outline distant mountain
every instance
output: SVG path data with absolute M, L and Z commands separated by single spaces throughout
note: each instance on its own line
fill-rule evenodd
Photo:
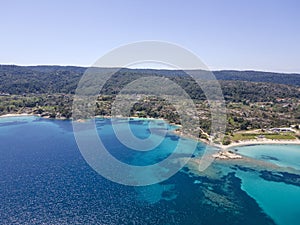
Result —
M 88 68 L 71 66 L 26 66 L 4 65 L 0 65 L 0 93 L 20 94 L 27 93 L 74 93 L 78 82 L 86 70 Z M 270 73 L 272 72 L 244 71 L 231 71 L 213 71 L 214 74 L 218 80 L 229 81 L 238 81 L 259 82 L 289 85 L 296 87 L 300 87 L 300 74 Z M 111 84 L 123 85 L 133 80 L 138 77 L 150 75 L 165 76 L 169 77 L 174 80 L 180 80 L 180 82 L 186 82 L 186 75 L 183 71 L 175 70 L 164 70 L 142 69 L 127 69 L 123 68 L 112 78 Z M 196 74 L 201 73 L 205 73 L 205 71 L 199 71 L 193 70 L 189 72 Z M 119 91 L 107 88 L 107 89 L 111 93 Z M 101 70 L 110 70 L 107 68 L 101 68 Z
M 215 71 L 213 72 L 217 79 L 220 80 L 237 80 L 255 82 L 264 82 L 282 84 L 292 85 L 296 86 L 300 86 L 300 74 L 292 73 L 293 74 L 283 73 L 266 72 L 256 71 L 239 71 L 225 70 L 223 71 Z

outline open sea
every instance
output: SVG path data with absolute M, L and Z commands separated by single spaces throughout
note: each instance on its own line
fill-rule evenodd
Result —
M 244 165 L 219 161 L 214 163 L 203 173 L 194 172 L 187 166 L 168 179 L 160 183 L 142 187 L 127 186 L 110 181 L 100 175 L 91 168 L 80 153 L 75 140 L 71 121 L 50 120 L 32 116 L 0 118 L 0 224 L 98 224 L 105 225 L 148 224 L 217 225 L 262 225 L 266 224 L 299 225 L 300 205 L 300 146 L 292 145 L 263 145 L 239 147 L 235 148 L 239 153 L 253 160 Z M 153 164 L 169 156 L 178 143 L 180 139 L 184 139 L 184 145 L 191 145 L 193 140 L 183 138 L 169 132 L 163 142 L 152 150 L 147 152 L 139 152 L 130 150 L 120 142 L 114 134 L 111 124 L 111 120 L 98 118 L 96 122 L 98 132 L 104 144 L 116 159 L 134 165 L 146 165 Z M 134 119 L 129 121 L 132 132 L 139 138 L 149 138 L 149 120 Z M 193 157 L 201 156 L 206 146 L 199 142 Z M 122 127 L 126 121 L 120 119 L 118 126 Z M 158 126 L 163 125 L 163 120 L 155 120 Z M 176 127 L 164 123 L 170 131 Z M 160 135 L 159 130 L 151 138 L 155 139 Z M 259 167 L 255 165 L 256 161 L 264 162 Z

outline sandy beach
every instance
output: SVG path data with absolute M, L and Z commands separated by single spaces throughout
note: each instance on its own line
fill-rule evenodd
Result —
M 21 114 L 9 114 L 1 115 L 0 118 L 13 117 L 29 116 L 33 116 L 33 114 L 29 114 L 23 113 Z
M 259 139 L 255 139 L 243 141 L 234 142 L 228 145 L 224 145 L 214 144 L 205 139 L 196 138 L 197 139 L 196 140 L 215 147 L 219 148 L 223 150 L 228 150 L 234 147 L 243 146 L 255 145 L 270 144 L 295 144 L 300 145 L 300 141 L 299 139 L 289 140 L 283 140 Z M 12 117 L 31 116 L 39 116 L 41 115 L 23 113 L 21 114 L 13 113 L 15 114 L 9 114 L 1 115 L 0 118 Z M 188 138 L 191 138 L 195 139 L 193 136 L 185 134 L 179 131 L 175 130 L 172 132 L 180 136 Z M 165 120 L 160 118 L 159 119 L 151 118 L 140 118 L 138 119 L 143 119 L 152 120 L 150 119 L 157 120 L 162 120 L 168 123 L 169 122 Z M 113 118 L 110 116 L 94 116 L 97 118 Z M 136 119 L 139 117 L 129 117 L 129 118 Z M 180 127 L 182 125 L 172 124 L 173 125 Z M 124 117 L 125 120 L 125 118 L 128 119 L 128 117 Z M 79 122 L 84 122 L 82 121 L 76 121 Z M 123 118 L 123 117 L 119 117 L 122 118 Z
M 251 140 L 235 142 L 228 145 L 220 145 L 219 147 L 223 149 L 223 150 L 227 150 L 234 147 L 241 146 L 257 145 L 268 144 L 296 144 L 300 145 L 300 141 L 299 139 L 291 140 L 277 140 L 263 139 L 261 140 Z

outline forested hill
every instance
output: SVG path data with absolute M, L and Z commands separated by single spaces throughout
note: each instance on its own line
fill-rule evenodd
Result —
M 300 74 L 275 73 L 271 72 L 249 71 L 233 71 L 228 70 L 224 71 L 215 71 L 213 72 L 217 79 L 220 80 L 237 80 L 255 82 L 265 82 L 290 85 L 299 86 L 300 86 Z
M 74 93 L 78 82 L 87 68 L 70 66 L 28 66 L 0 65 L 0 93 L 18 94 L 29 93 Z M 215 71 L 214 74 L 218 80 L 231 81 L 233 80 L 237 81 L 263 82 L 290 85 L 300 87 L 300 74 L 290 74 L 265 72 L 249 71 Z M 166 76 L 171 77 L 174 79 L 182 79 L 184 75 L 183 71 L 165 70 L 139 69 L 121 69 L 115 77 L 115 82 L 120 82 L 121 77 L 128 81 L 128 79 L 131 80 L 135 77 L 142 75 L 154 74 L 160 76 Z M 190 71 L 196 73 L 199 71 Z

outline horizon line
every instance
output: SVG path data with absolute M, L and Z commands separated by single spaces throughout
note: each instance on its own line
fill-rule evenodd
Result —
M 249 72 L 258 72 L 275 73 L 294 74 L 300 74 L 300 70 L 299 72 L 292 71 L 294 72 L 289 71 L 285 71 L 257 69 L 231 69 L 233 68 L 227 69 L 229 68 L 221 69 L 209 69 L 207 70 L 199 68 L 182 69 L 178 68 L 155 68 L 147 67 L 143 68 L 139 67 L 138 68 L 124 67 L 98 67 L 101 68 L 111 68 L 130 69 L 137 69 L 160 70 L 168 70 L 170 71 L 175 70 L 173 71 L 180 70 L 202 70 L 215 72 L 222 71 L 230 71 Z M 0 63 L 0 66 L 10 66 L 29 67 L 47 66 L 68 67 L 74 67 L 89 68 L 93 66 L 81 65 L 61 64 L 23 64 L 7 63 L 3 63 L 5 64 Z

